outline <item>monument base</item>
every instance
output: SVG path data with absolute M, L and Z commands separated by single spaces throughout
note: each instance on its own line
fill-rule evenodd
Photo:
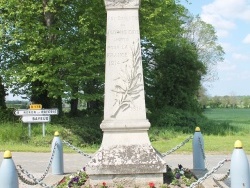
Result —
M 126 132 L 120 131 L 115 132 L 113 131 L 105 131 L 103 135 L 103 139 L 101 147 L 87 165 L 86 168 L 87 173 L 89 176 L 89 182 L 91 186 L 99 185 L 103 182 L 107 183 L 108 186 L 117 186 L 118 184 L 121 186 L 127 187 L 128 183 L 133 187 L 136 185 L 144 187 L 150 182 L 152 182 L 155 184 L 163 184 L 163 175 L 166 171 L 166 165 L 165 161 L 161 158 L 160 154 L 152 147 L 150 142 L 148 136 L 147 130 L 127 130 Z

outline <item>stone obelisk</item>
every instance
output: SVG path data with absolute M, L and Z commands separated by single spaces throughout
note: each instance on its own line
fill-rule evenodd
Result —
M 148 135 L 148 131 L 150 124 L 146 117 L 143 74 L 142 69 L 141 51 L 140 42 L 139 19 L 138 12 L 140 4 L 140 0 L 105 0 L 107 15 L 106 48 L 105 86 L 104 119 L 100 126 L 103 131 L 103 138 L 101 146 L 95 155 L 87 165 L 87 172 L 90 178 L 90 185 L 96 185 L 105 182 L 110 185 L 125 185 L 128 183 L 131 185 L 148 185 L 149 180 L 155 183 L 163 183 L 163 174 L 166 170 L 166 166 L 164 161 L 157 153 L 151 145 Z

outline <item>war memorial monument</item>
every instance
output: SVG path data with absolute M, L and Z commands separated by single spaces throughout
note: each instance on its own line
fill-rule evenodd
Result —
M 105 81 L 104 118 L 100 126 L 103 132 L 103 140 L 100 148 L 88 164 L 86 170 L 90 180 L 90 185 L 97 185 L 103 182 L 113 185 L 126 185 L 130 184 L 133 188 L 136 185 L 147 186 L 149 181 L 153 181 L 157 184 L 163 184 L 163 174 L 166 170 L 166 166 L 165 162 L 152 146 L 148 136 L 148 131 L 150 127 L 150 123 L 146 117 L 144 86 L 142 66 L 139 24 L 139 15 L 140 0 L 105 0 L 105 5 L 107 13 L 106 48 Z

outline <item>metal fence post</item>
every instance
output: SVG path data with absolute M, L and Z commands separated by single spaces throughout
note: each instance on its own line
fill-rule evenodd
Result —
M 193 148 L 193 169 L 196 170 L 205 170 L 205 165 L 204 146 L 204 142 L 203 137 L 200 131 L 200 128 L 198 127 L 196 127 L 193 139 L 193 144 L 192 142 Z
M 16 167 L 13 160 L 12 161 L 12 156 L 11 152 L 7 150 L 7 151 L 4 152 L 4 158 L 0 167 L 0 187 L 3 188 L 17 188 L 19 187 L 18 176 L 17 172 Z
M 59 175 L 64 174 L 64 170 L 63 157 L 63 145 L 59 137 L 59 133 L 57 130 L 54 135 L 54 138 L 52 142 L 52 153 L 55 148 L 53 159 L 52 162 L 52 174 L 57 175 Z
M 234 145 L 234 149 L 231 158 L 230 172 L 231 182 L 231 188 L 238 188 L 242 187 L 246 188 L 250 188 L 250 176 L 249 165 L 247 157 L 243 149 L 243 146 L 241 141 L 239 140 L 237 140 Z

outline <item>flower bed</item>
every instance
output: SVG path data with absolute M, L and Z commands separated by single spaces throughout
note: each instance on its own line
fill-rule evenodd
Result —
M 175 187 L 181 188 L 185 188 L 191 185 L 192 183 L 197 181 L 194 175 L 189 169 L 185 168 L 184 168 L 179 163 L 178 168 L 172 169 L 168 166 L 167 167 L 167 171 L 164 175 L 164 184 L 163 184 L 158 188 L 177 188 Z M 71 175 L 64 178 L 58 183 L 57 188 L 92 188 L 89 186 L 85 185 L 85 184 L 88 179 L 88 175 L 86 174 L 85 167 L 76 173 Z M 100 188 L 107 188 L 109 187 L 106 182 L 102 182 L 100 186 Z M 148 188 L 156 188 L 154 182 L 149 182 L 148 184 Z M 125 188 L 127 187 L 119 186 L 116 188 Z

